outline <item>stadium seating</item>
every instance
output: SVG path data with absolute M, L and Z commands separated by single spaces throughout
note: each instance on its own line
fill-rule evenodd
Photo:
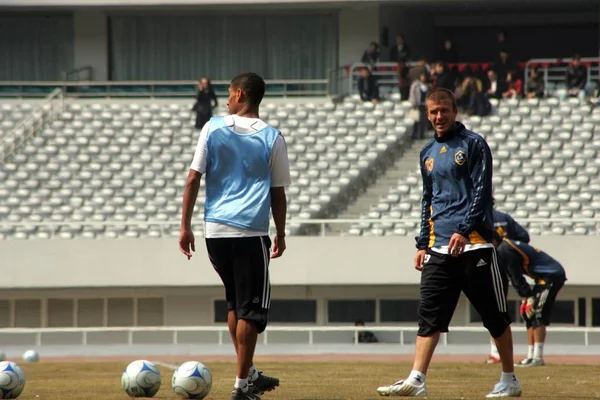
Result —
M 127 103 L 94 104 L 73 102 L 38 135 L 12 155 L 0 169 L 0 218 L 8 223 L 0 227 L 0 238 L 46 238 L 155 237 L 178 234 L 181 194 L 198 135 L 187 104 Z M 503 101 L 494 105 L 496 112 L 492 116 L 467 118 L 464 124 L 485 136 L 493 151 L 495 195 L 499 207 L 518 218 L 555 218 L 556 223 L 528 225 L 532 234 L 593 234 L 596 223 L 567 221 L 571 218 L 600 217 L 600 157 L 600 111 L 576 99 L 560 102 L 555 99 L 541 100 Z M 409 136 L 410 122 L 404 120 L 408 103 L 359 104 L 350 99 L 340 104 L 266 103 L 261 116 L 285 134 L 292 163 L 293 186 L 289 190 L 289 218 L 334 218 L 398 157 L 396 152 Z M 417 165 L 413 173 L 399 181 L 364 217 L 382 222 L 353 224 L 346 235 L 415 235 L 420 214 L 421 180 Z M 7 133 L 32 106 L 1 104 L 0 126 Z M 305 233 L 307 226 L 292 225 L 289 232 Z M 199 221 L 202 208 L 198 206 L 195 218 Z M 402 218 L 408 220 L 400 223 L 385 220 Z M 197 205 L 204 203 L 201 194 Z
M 27 116 L 27 114 L 31 112 L 34 107 L 30 104 L 20 104 L 0 104 L 0 138 L 4 137 L 4 134 L 15 128 L 18 123 Z
M 75 102 L 66 105 L 63 113 L 48 124 L 46 128 L 9 158 L 0 170 L 0 218 L 10 223 L 0 227 L 0 238 L 41 238 L 158 237 L 164 235 L 178 235 L 181 209 L 181 194 L 198 136 L 188 104 L 83 104 Z M 389 102 L 374 109 L 373 104 L 359 105 L 349 103 L 337 107 L 333 104 L 266 104 L 261 116 L 285 134 L 292 166 L 293 185 L 289 191 L 289 217 L 312 218 L 335 216 L 338 208 L 349 201 L 382 170 L 388 162 L 395 159 L 394 149 L 405 140 L 408 126 L 403 120 L 405 106 Z M 202 207 L 196 207 L 196 221 L 200 221 Z M 301 226 L 290 226 L 290 230 L 299 230 Z M 201 194 L 197 205 L 204 203 Z
M 559 222 L 545 224 L 535 223 L 527 224 L 531 234 L 551 235 L 574 234 L 595 234 L 596 226 L 594 222 L 574 222 L 567 219 L 600 217 L 600 156 L 600 109 L 590 110 L 590 105 L 573 98 L 563 102 L 552 99 L 508 100 L 493 104 L 497 112 L 487 117 L 470 117 L 463 121 L 467 127 L 483 135 L 491 147 L 494 157 L 494 195 L 499 209 L 511 213 L 516 219 L 531 218 L 552 218 Z M 419 169 L 415 164 L 415 172 L 403 179 L 373 206 L 365 218 L 383 220 L 379 223 L 360 223 L 350 227 L 348 235 L 413 235 L 417 233 L 418 222 L 392 223 L 385 219 L 420 218 L 422 181 Z

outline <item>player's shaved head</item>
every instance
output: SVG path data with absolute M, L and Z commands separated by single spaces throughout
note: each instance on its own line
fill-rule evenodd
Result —
M 231 80 L 231 87 L 242 91 L 244 95 L 244 100 L 254 106 L 259 106 L 265 94 L 266 84 L 262 77 L 255 73 L 249 72 L 238 75 Z
M 453 92 L 448 89 L 444 88 L 436 88 L 427 93 L 426 101 L 432 101 L 438 103 L 447 100 L 451 102 L 454 111 L 457 111 L 457 106 L 456 99 Z

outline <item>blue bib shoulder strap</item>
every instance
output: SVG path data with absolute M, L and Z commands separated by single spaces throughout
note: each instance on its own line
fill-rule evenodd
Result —
M 217 117 L 211 117 L 210 122 L 209 131 L 212 131 L 228 126 L 227 121 L 226 123 L 225 117 L 219 116 Z

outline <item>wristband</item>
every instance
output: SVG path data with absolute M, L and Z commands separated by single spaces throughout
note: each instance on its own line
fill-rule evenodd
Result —
M 277 235 L 276 236 L 280 238 L 285 238 L 286 234 L 285 236 L 285 233 L 281 235 L 282 234 L 277 233 Z

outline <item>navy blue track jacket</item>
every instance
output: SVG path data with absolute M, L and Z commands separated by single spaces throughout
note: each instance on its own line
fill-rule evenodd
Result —
M 526 275 L 535 280 L 537 285 L 542 285 L 555 280 L 566 281 L 566 275 L 565 270 L 559 262 L 546 253 L 526 243 L 505 238 L 502 243 L 498 246 L 497 250 L 498 262 L 507 272 L 513 286 L 520 296 L 525 297 L 531 297 L 533 292 L 523 275 Z
M 436 136 L 433 140 L 423 147 L 420 154 L 420 163 L 423 180 L 423 190 L 420 234 L 417 238 L 417 249 L 440 248 L 447 246 L 451 237 L 455 232 L 467 237 L 467 245 L 478 245 L 491 243 L 494 231 L 492 202 L 492 156 L 488 145 L 483 137 L 469 130 L 461 123 L 457 122 L 456 129 L 440 138 Z
M 514 240 L 520 241 L 526 243 L 530 243 L 530 237 L 526 229 L 519 224 L 508 214 L 494 209 L 493 214 L 494 226 L 496 231 L 501 237 L 505 237 Z

